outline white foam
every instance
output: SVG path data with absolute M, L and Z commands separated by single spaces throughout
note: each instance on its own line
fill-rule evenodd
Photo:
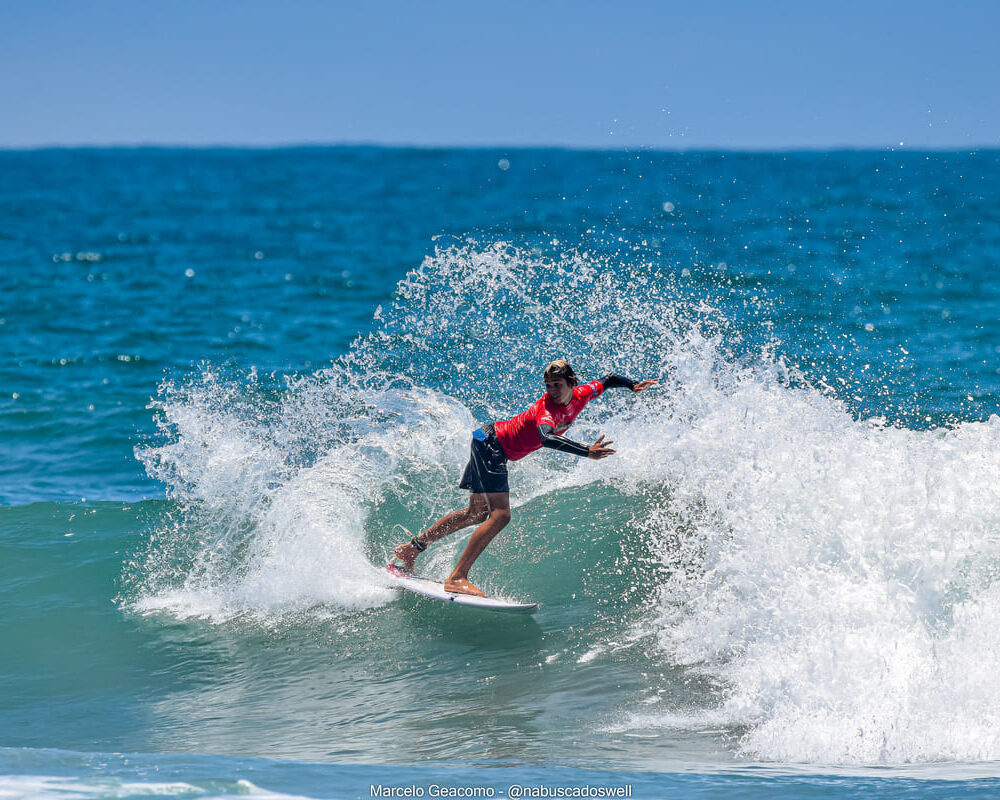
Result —
M 717 711 L 733 726 L 750 726 L 740 744 L 743 755 L 769 760 L 851 764 L 1000 759 L 1000 684 L 992 677 L 1000 673 L 1000 590 L 991 583 L 1000 568 L 1000 496 L 996 492 L 1000 419 L 964 424 L 953 430 L 909 431 L 854 419 L 839 403 L 810 388 L 793 388 L 783 378 L 780 362 L 764 360 L 758 369 L 741 369 L 709 357 L 681 378 L 670 409 L 655 421 L 656 439 L 631 441 L 646 460 L 646 480 L 660 480 L 671 489 L 667 505 L 652 512 L 645 528 L 661 541 L 662 559 L 673 574 L 661 591 L 658 638 L 670 660 L 707 672 L 726 688 Z M 621 458 L 622 484 L 640 479 L 640 469 Z M 665 711 L 663 723 L 672 727 L 677 714 Z
M 0 775 L 0 800 L 7 798 L 22 800 L 89 800 L 96 797 L 113 798 L 169 797 L 174 796 L 223 798 L 234 797 L 264 800 L 295 800 L 302 796 L 271 792 L 243 779 L 231 782 L 228 788 L 221 786 L 216 782 L 205 786 L 179 781 L 169 782 L 129 781 L 108 777 L 65 777 L 34 775 Z
M 467 410 L 451 399 L 427 390 L 390 390 L 364 393 L 368 415 L 345 415 L 342 401 L 333 418 L 338 428 L 353 428 L 310 463 L 296 464 L 301 455 L 303 414 L 317 427 L 331 409 L 326 384 L 319 378 L 296 388 L 269 420 L 259 419 L 243 408 L 219 402 L 236 391 L 207 376 L 201 385 L 176 398 L 169 394 L 164 405 L 171 442 L 139 453 L 152 471 L 171 481 L 172 494 L 182 507 L 178 516 L 163 525 L 137 575 L 138 588 L 130 606 L 142 613 L 158 612 L 222 621 L 238 615 L 270 616 L 301 612 L 318 607 L 355 611 L 386 603 L 395 596 L 384 577 L 366 556 L 366 520 L 386 485 L 410 479 L 423 468 L 439 472 L 442 463 L 461 461 L 472 424 Z M 190 565 L 178 572 L 175 565 L 186 560 Z

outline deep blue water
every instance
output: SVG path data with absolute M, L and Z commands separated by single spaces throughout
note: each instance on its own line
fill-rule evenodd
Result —
M 633 784 L 635 797 L 992 795 L 998 790 L 1000 623 L 1000 464 L 1000 153 L 891 151 L 767 154 L 338 148 L 258 150 L 56 150 L 0 152 L 0 597 L 0 794 L 43 796 L 140 796 L 165 783 L 185 797 L 268 791 L 319 797 L 369 797 L 369 785 Z M 554 357 L 568 357 L 587 380 L 613 370 L 662 382 L 641 397 L 612 392 L 589 406 L 569 435 L 615 438 L 619 455 L 598 464 L 544 452 L 512 466 L 513 522 L 475 566 L 484 589 L 542 602 L 532 621 L 477 616 L 394 594 L 376 570 L 400 537 L 464 502 L 458 486 L 472 427 L 520 411 L 541 393 L 541 370 Z M 456 535 L 422 557 L 427 574 L 445 573 L 464 543 Z

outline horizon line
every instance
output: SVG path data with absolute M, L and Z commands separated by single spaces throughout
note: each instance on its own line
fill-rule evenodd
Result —
M 154 141 L 77 143 L 61 142 L 34 144 L 0 144 L 0 152 L 32 152 L 52 150 L 267 150 L 364 148 L 394 150 L 536 151 L 541 150 L 575 152 L 641 152 L 683 154 L 690 153 L 780 154 L 835 152 L 894 152 L 899 151 L 952 153 L 956 152 L 1000 150 L 1000 141 L 987 143 L 932 145 L 926 144 L 907 145 L 905 141 L 894 144 L 859 144 L 795 145 L 772 147 L 713 145 L 676 147 L 642 144 L 613 146 L 595 145 L 486 143 L 482 144 L 428 143 L 401 143 L 358 140 L 351 141 L 291 140 L 282 142 L 260 143 L 222 142 L 160 142 Z

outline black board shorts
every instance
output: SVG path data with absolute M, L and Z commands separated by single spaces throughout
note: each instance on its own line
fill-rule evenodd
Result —
M 460 482 L 460 488 L 466 489 L 473 493 L 483 494 L 488 493 L 509 493 L 507 458 L 494 432 L 493 423 L 474 431 L 471 445 L 470 458 Z

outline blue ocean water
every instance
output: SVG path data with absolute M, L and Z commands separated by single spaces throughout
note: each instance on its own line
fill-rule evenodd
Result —
M 634 797 L 994 795 L 1000 787 L 1000 635 L 1000 503 L 996 491 L 1000 437 L 1000 152 L 883 151 L 762 154 L 345 148 L 253 150 L 84 149 L 0 152 L 0 741 L 0 794 L 37 797 L 242 796 L 372 797 L 372 785 L 467 788 L 631 786 Z M 541 393 L 541 369 L 563 356 L 587 379 L 613 370 L 662 382 L 640 397 L 611 392 L 589 406 L 569 435 L 615 439 L 618 455 L 598 463 L 542 452 L 511 467 L 513 521 L 477 563 L 473 577 L 491 592 L 540 601 L 532 620 L 484 616 L 393 593 L 377 569 L 398 541 L 464 501 L 457 486 L 474 426 L 518 412 Z M 443 575 L 465 542 L 455 535 L 421 557 L 424 572 Z

